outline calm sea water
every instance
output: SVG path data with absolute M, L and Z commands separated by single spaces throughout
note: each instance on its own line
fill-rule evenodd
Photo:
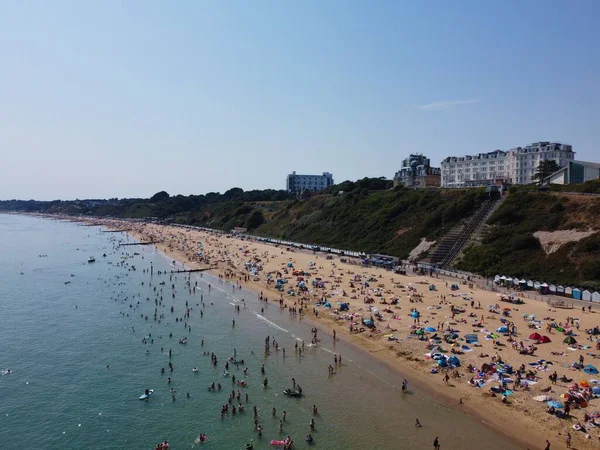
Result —
M 313 403 L 319 408 L 312 447 L 324 449 L 428 449 L 437 435 L 444 449 L 517 449 L 515 445 L 472 418 L 451 410 L 413 387 L 408 395 L 400 392 L 401 377 L 374 363 L 369 356 L 324 336 L 318 348 L 307 346 L 301 358 L 294 351 L 294 344 L 303 339 L 310 343 L 310 324 L 293 319 L 273 304 L 261 315 L 261 304 L 253 293 L 237 290 L 209 275 L 192 274 L 188 281 L 200 288 L 191 292 L 186 285 L 189 275 L 158 275 L 158 271 L 169 271 L 180 268 L 149 246 L 116 247 L 117 242 L 134 242 L 122 233 L 102 233 L 100 228 L 31 217 L 0 215 L 0 369 L 12 368 L 13 374 L 0 375 L 0 443 L 7 449 L 153 449 L 157 443 L 168 439 L 172 448 L 240 449 L 253 438 L 255 449 L 271 448 L 270 440 L 292 435 L 298 448 L 309 448 L 303 437 L 308 433 Z M 235 385 L 221 374 L 227 358 L 233 355 L 234 348 L 249 370 L 248 376 L 231 364 L 230 372 L 249 384 L 241 390 L 246 412 L 220 419 L 220 408 Z M 282 390 L 290 385 L 293 376 L 303 388 L 306 397 L 293 399 L 282 396 Z M 264 338 L 273 336 L 288 355 L 284 358 L 281 350 L 264 357 Z M 330 378 L 326 370 L 336 352 L 344 355 L 344 365 Z M 259 407 L 259 421 L 264 430 L 262 439 L 254 431 L 252 406 Z M 175 317 L 183 317 L 187 302 L 192 310 L 187 329 Z M 163 295 L 157 313 L 165 315 L 160 324 L 153 319 L 155 303 Z M 269 382 L 268 389 L 262 388 L 260 366 L 264 364 Z M 146 387 L 155 391 L 148 402 L 138 400 Z M 214 381 L 223 384 L 223 391 L 212 393 L 206 389 Z M 216 369 L 203 351 L 214 352 L 219 360 Z M 277 429 L 282 411 L 288 412 L 282 433 Z M 194 444 L 199 433 L 207 433 L 209 442 Z M 168 348 L 172 348 L 173 374 L 168 371 Z M 234 307 L 243 297 L 247 306 L 236 313 Z M 423 428 L 413 428 L 416 416 L 423 422 Z M 182 336 L 189 336 L 187 346 L 177 343 Z M 142 338 L 151 335 L 155 342 L 144 344 Z M 170 388 L 176 389 L 176 399 L 173 403 Z M 277 418 L 272 417 L 272 407 L 277 408 Z M 93 254 L 96 263 L 86 262 Z

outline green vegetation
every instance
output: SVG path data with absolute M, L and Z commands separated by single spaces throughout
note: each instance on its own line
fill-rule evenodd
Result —
M 600 199 L 595 197 L 561 195 L 555 192 L 541 192 L 524 187 L 512 189 L 510 195 L 487 222 L 492 226 L 484 238 L 482 244 L 472 246 L 465 251 L 462 259 L 457 264 L 457 268 L 482 274 L 492 275 L 503 274 L 525 278 L 533 278 L 551 283 L 568 284 L 594 288 L 600 288 L 600 232 L 577 242 L 573 242 L 562 245 L 557 251 L 547 255 L 534 235 L 535 231 L 578 230 L 600 230 Z
M 543 179 L 556 172 L 561 168 L 555 160 L 542 160 L 539 164 L 533 177 L 533 179 L 542 182 Z
M 391 181 L 380 178 L 366 178 L 354 182 L 346 181 L 319 193 L 306 193 L 299 198 L 284 191 L 268 190 L 246 192 L 239 188 L 233 188 L 222 194 L 213 192 L 204 195 L 172 196 L 162 190 L 148 199 L 123 199 L 38 202 L 13 200 L 0 202 L 0 210 L 125 218 L 145 218 L 229 230 L 235 227 L 244 227 L 256 235 L 351 250 L 393 255 L 405 259 L 422 238 L 437 240 L 453 227 L 474 213 L 486 197 L 485 189 L 447 190 L 412 190 L 399 187 L 391 188 Z M 553 186 L 542 192 L 533 185 L 512 188 L 509 196 L 489 220 L 490 227 L 481 244 L 466 248 L 463 259 L 456 264 L 458 268 L 486 275 L 504 274 L 570 285 L 598 287 L 600 276 L 600 233 L 562 246 L 556 252 L 546 255 L 534 233 L 540 231 L 600 229 L 600 198 L 594 196 L 570 195 L 565 192 L 600 193 L 600 180 L 572 186 Z

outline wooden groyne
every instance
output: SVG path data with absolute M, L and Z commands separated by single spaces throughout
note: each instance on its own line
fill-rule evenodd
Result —
M 120 246 L 128 246 L 147 245 L 152 245 L 160 243 L 159 241 L 152 241 L 150 242 L 142 242 L 128 243 L 124 243 L 118 245 Z
M 193 269 L 179 270 L 172 270 L 171 273 L 190 273 L 201 272 L 217 268 L 215 267 L 208 267 L 204 268 Z

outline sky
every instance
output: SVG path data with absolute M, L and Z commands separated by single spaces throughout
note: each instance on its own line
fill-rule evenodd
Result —
M 52 199 L 149 197 L 160 190 L 183 195 L 241 189 L 285 189 L 286 174 L 332 172 L 336 182 L 368 176 L 392 178 L 410 152 L 424 153 L 437 167 L 444 157 L 506 149 L 546 140 L 572 144 L 578 160 L 600 161 L 600 4 L 597 0 L 557 1 L 405 1 L 397 0 L 209 1 L 4 1 L 0 12 L 0 199 Z

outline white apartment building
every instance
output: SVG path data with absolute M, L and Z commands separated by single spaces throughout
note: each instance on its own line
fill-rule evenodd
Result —
M 333 176 L 331 173 L 325 172 L 321 175 L 298 175 L 295 171 L 291 174 L 287 175 L 286 184 L 286 190 L 289 192 L 316 191 L 322 190 L 334 184 Z
M 561 167 L 567 166 L 570 161 L 574 160 L 575 152 L 573 152 L 571 145 L 547 142 L 537 142 L 523 148 L 519 147 L 509 150 L 511 178 L 510 182 L 514 184 L 528 184 L 537 181 L 533 177 L 541 160 L 555 160 L 557 164 Z
M 554 159 L 561 167 L 567 165 L 569 161 L 574 160 L 574 153 L 571 145 L 546 142 L 539 142 L 523 147 L 517 147 L 506 151 L 496 150 L 488 153 L 459 157 L 448 157 L 441 162 L 441 187 L 466 187 L 492 185 L 505 182 L 515 184 L 528 184 L 534 181 L 533 177 L 541 160 Z

